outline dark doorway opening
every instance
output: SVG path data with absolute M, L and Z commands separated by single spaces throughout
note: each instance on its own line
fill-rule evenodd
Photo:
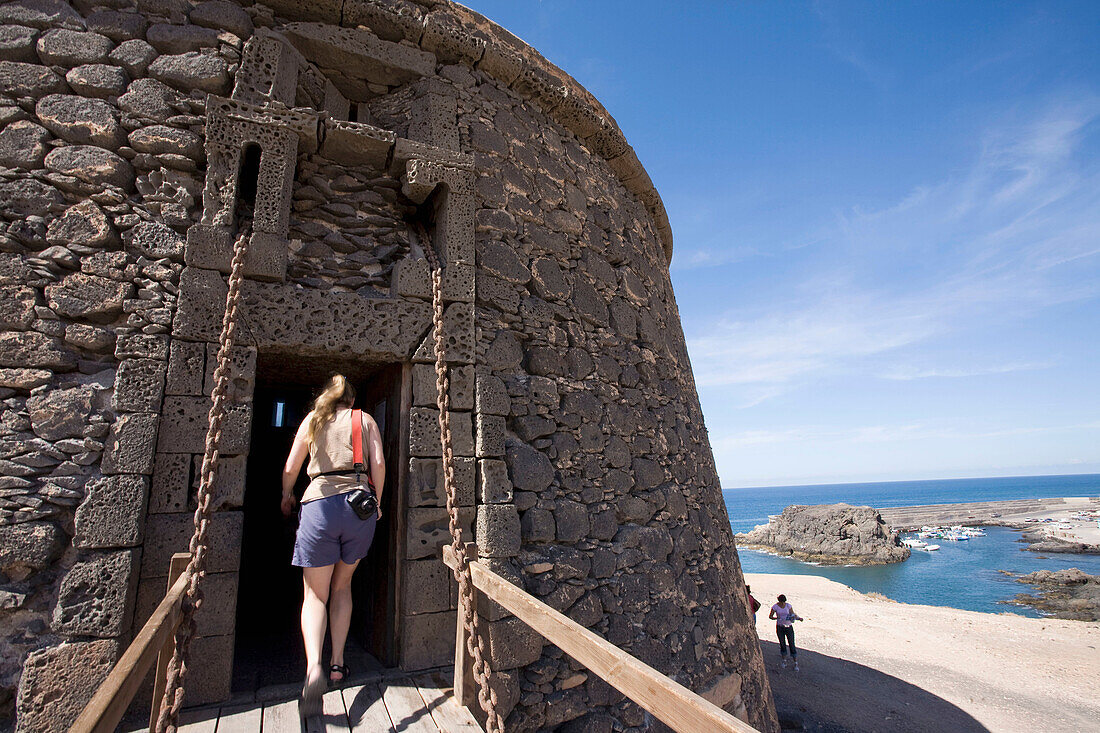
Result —
M 368 411 L 378 423 L 382 434 L 387 465 L 386 482 L 382 503 L 383 519 L 378 526 L 370 553 L 358 566 L 353 582 L 354 612 L 345 657 L 354 674 L 396 664 L 397 643 L 398 533 L 395 529 L 404 509 L 396 486 L 401 486 L 402 416 L 403 392 L 408 389 L 407 369 L 398 364 L 328 364 L 321 370 L 316 362 L 297 370 L 292 362 L 309 360 L 282 355 L 262 356 L 258 359 L 251 442 L 248 460 L 237 612 L 233 684 L 234 692 L 245 692 L 269 686 L 300 682 L 306 664 L 299 626 L 302 591 L 301 570 L 290 565 L 298 517 L 285 518 L 278 507 L 282 469 L 297 428 L 309 410 L 312 400 L 331 372 L 340 371 L 355 383 L 358 394 L 356 407 Z M 303 470 L 294 491 L 299 497 L 309 481 Z M 326 641 L 323 663 L 327 664 L 329 653 Z

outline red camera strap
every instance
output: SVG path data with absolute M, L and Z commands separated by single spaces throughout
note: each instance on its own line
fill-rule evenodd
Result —
M 362 442 L 362 411 L 358 409 L 352 409 L 352 437 L 353 459 L 354 468 L 358 471 L 363 469 L 364 460 Z

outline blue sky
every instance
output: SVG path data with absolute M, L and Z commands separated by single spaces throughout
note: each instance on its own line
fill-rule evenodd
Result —
M 1100 471 L 1100 42 L 1100 2 L 691 3 L 469 0 L 468 4 L 528 41 L 593 92 L 616 118 L 664 198 L 676 240 L 672 274 L 692 362 L 723 487 Z

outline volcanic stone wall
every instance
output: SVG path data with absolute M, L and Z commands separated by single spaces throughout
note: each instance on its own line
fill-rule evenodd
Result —
M 229 696 L 246 462 L 259 356 L 323 364 L 336 358 L 405 365 L 408 412 L 397 483 L 397 660 L 407 670 L 446 664 L 453 660 L 456 598 L 439 550 L 447 540 L 431 348 L 430 293 L 423 246 L 433 246 L 445 264 L 446 330 L 461 512 L 487 562 L 507 579 L 765 731 L 777 726 L 668 276 L 672 237 L 660 198 L 610 116 L 583 88 L 517 38 L 458 4 L 375 0 L 238 5 L 218 0 L 20 0 L 0 6 L 0 493 L 0 706 L 15 707 L 20 731 L 50 730 L 69 721 L 162 596 L 170 554 L 187 546 L 224 301 L 230 245 L 246 220 L 253 229 L 241 317 L 211 535 L 211 564 L 187 701 L 220 700 Z M 511 729 L 635 730 L 659 724 L 494 604 L 484 604 L 494 678 Z M 432 243 L 418 241 L 412 221 L 428 226 Z

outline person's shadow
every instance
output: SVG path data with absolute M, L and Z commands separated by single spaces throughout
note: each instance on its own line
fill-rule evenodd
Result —
M 780 668 L 778 642 L 761 640 L 761 646 L 782 728 L 827 733 L 908 733 L 988 733 L 988 729 L 959 707 L 915 685 L 875 669 L 836 657 L 802 649 L 797 653 L 801 671 L 795 672 L 792 666 Z

